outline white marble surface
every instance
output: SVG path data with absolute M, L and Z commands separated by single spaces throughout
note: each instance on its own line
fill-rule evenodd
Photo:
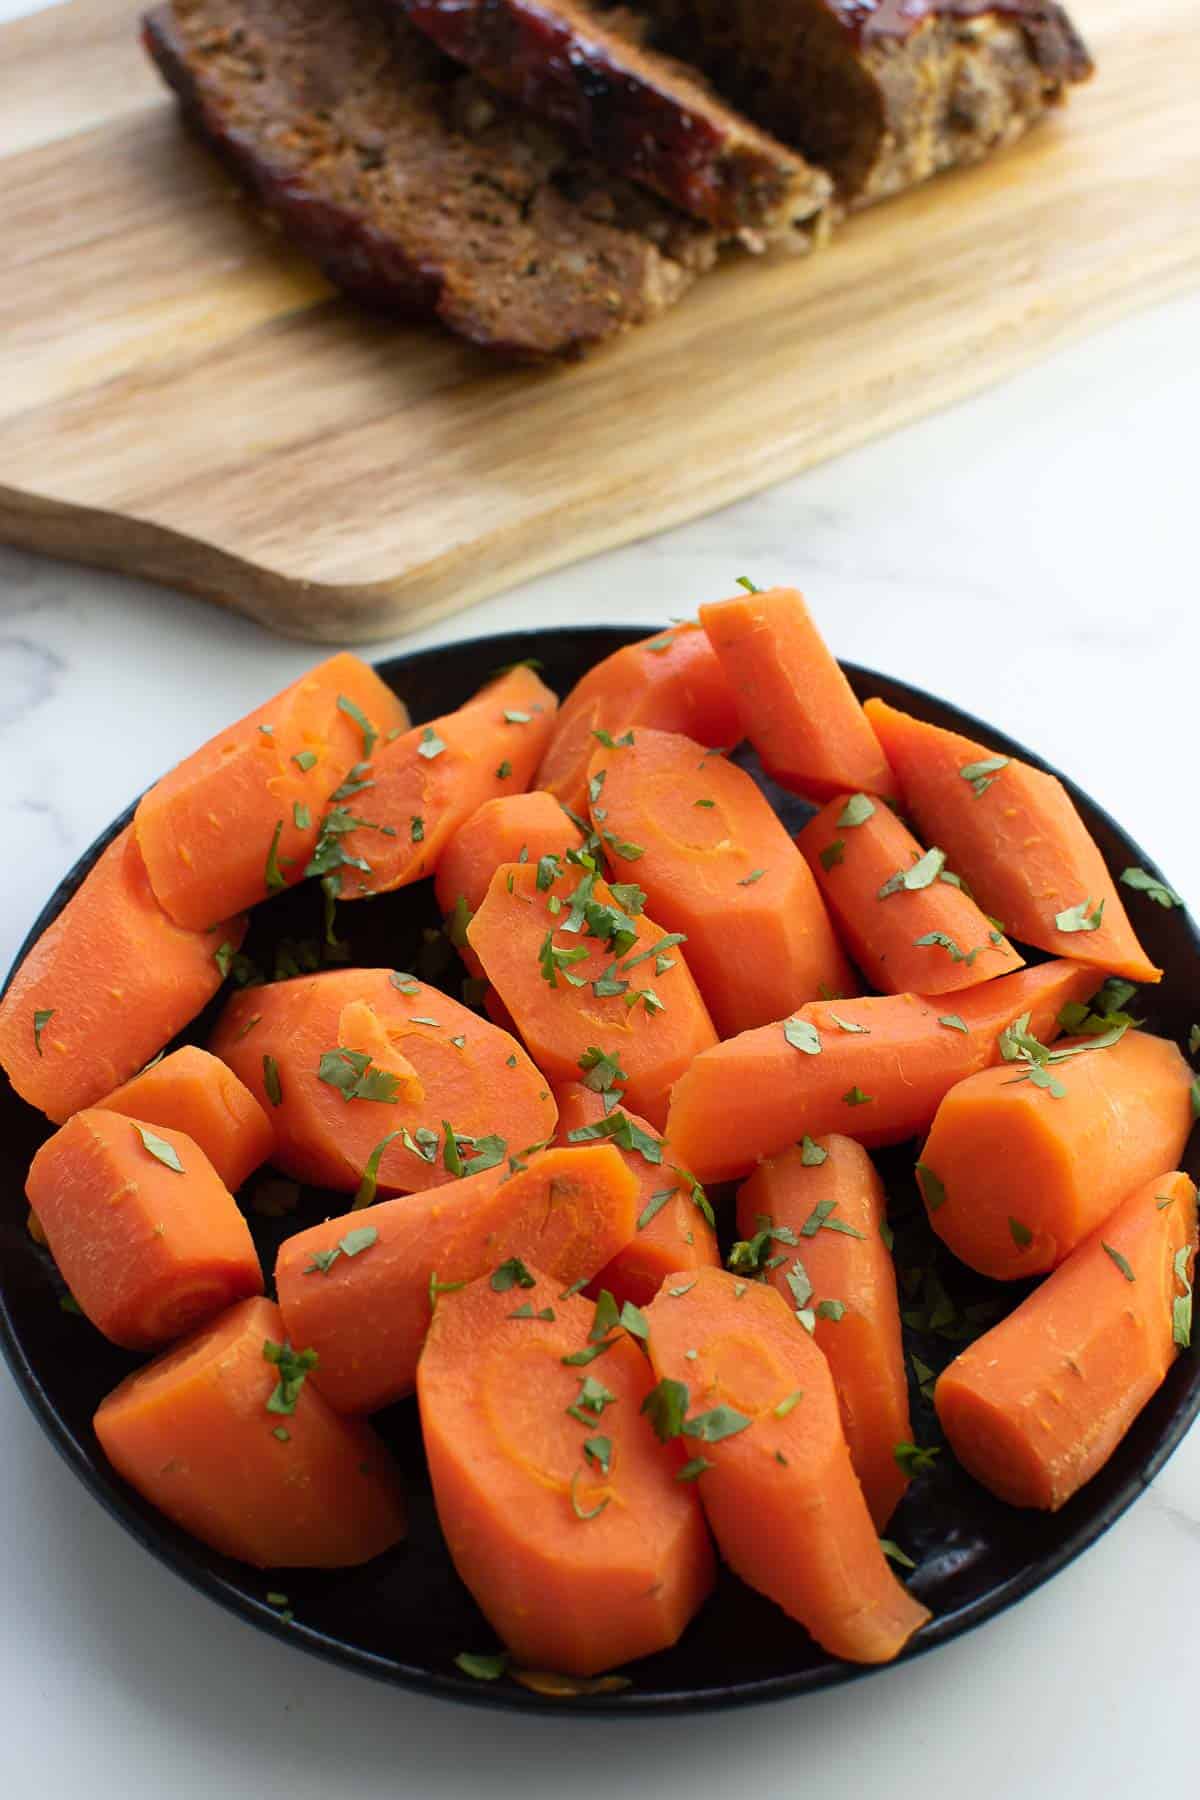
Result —
M 5 1591 L 0 1607 L 0 1795 L 9 1800 L 87 1792 L 98 1799 L 355 1800 L 455 1796 L 655 1794 L 661 1800 L 715 1800 L 738 1784 L 769 1800 L 806 1790 L 850 1796 L 886 1791 L 896 1800 L 969 1787 L 974 1800 L 1182 1793 L 1193 1783 L 1194 1623 L 1200 1611 L 1200 1433 L 1193 1434 L 1143 1501 L 1083 1560 L 1002 1619 L 928 1658 L 844 1690 L 746 1715 L 622 1725 L 451 1711 L 321 1665 L 251 1632 L 150 1561 L 98 1508 L 55 1455 L 0 1371 L 0 1516 L 5 1522 Z M 737 573 L 803 585 L 838 652 L 920 682 L 1009 727 L 1100 796 L 1194 901 L 1200 896 L 1200 845 L 1195 834 L 1196 678 L 1200 617 L 1194 534 L 1200 297 L 1126 323 L 1000 390 L 745 503 L 480 606 L 414 642 L 575 618 L 660 621 L 726 590 Z M 295 674 L 316 653 L 162 590 L 0 551 L 0 834 L 9 855 L 0 897 L 0 966 L 5 966 L 56 878 L 149 777 Z

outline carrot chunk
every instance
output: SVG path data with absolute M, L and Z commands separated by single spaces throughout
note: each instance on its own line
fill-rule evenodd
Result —
M 28 953 L 0 1004 L 0 1062 L 18 1094 L 57 1123 L 99 1100 L 134 1074 L 200 1011 L 222 983 L 222 963 L 241 946 L 246 918 L 227 919 L 204 934 L 178 927 L 155 900 L 131 827 L 124 829 L 105 850 L 77 892 Z
M 930 1616 L 892 1574 L 881 1549 L 847 1448 L 833 1379 L 822 1353 L 773 1288 L 717 1270 L 701 1270 L 667 1283 L 648 1311 L 651 1358 L 660 1381 L 655 1414 L 661 1430 L 680 1429 L 701 1466 L 695 1483 L 722 1556 L 744 1581 L 776 1602 L 829 1652 L 859 1663 L 891 1661 Z
M 738 1192 L 737 1219 L 746 1268 L 766 1268 L 767 1278 L 809 1325 L 832 1373 L 851 1459 L 877 1529 L 883 1529 L 908 1485 L 894 1454 L 895 1446 L 913 1441 L 895 1271 L 885 1239 L 886 1205 L 882 1185 L 867 1153 L 853 1139 L 833 1134 L 792 1148 L 762 1163 Z
M 596 750 L 588 769 L 593 821 L 620 878 L 643 884 L 654 916 L 672 932 L 683 934 L 687 962 L 722 1037 L 765 1023 L 813 998 L 851 994 L 856 986 L 811 873 L 772 808 L 749 775 L 684 736 L 639 728 L 630 744 Z
M 920 721 L 875 699 L 865 709 L 893 764 L 908 807 L 926 838 L 942 847 L 983 908 L 1000 919 L 1015 939 L 1138 982 L 1158 982 L 1161 976 L 1140 945 L 1104 859 L 1060 780 L 1014 757 L 999 756 L 974 740 Z
M 1180 1348 L 1189 1343 L 1196 1239 L 1196 1188 L 1184 1173 L 1158 1176 L 1132 1194 L 1010 1315 L 963 1351 L 938 1378 L 934 1397 L 939 1417 L 957 1458 L 984 1486 L 1011 1505 L 1057 1510 L 1102 1468 L 1167 1373 Z
M 439 908 L 450 923 L 463 960 L 472 975 L 482 976 L 482 964 L 465 939 L 465 926 L 482 901 L 495 871 L 501 864 L 520 861 L 536 864 L 544 855 L 564 856 L 567 849 L 581 847 L 582 834 L 551 794 L 537 791 L 503 796 L 481 804 L 447 841 L 436 866 L 435 889 Z
M 233 1198 L 197 1144 L 183 1133 L 98 1109 L 86 1109 L 74 1115 L 34 1156 L 25 1190 L 60 1272 L 85 1315 L 108 1339 L 130 1350 L 155 1349 L 173 1340 L 244 1296 L 262 1293 L 262 1274 L 249 1230 Z
M 344 1412 L 370 1412 L 411 1391 L 425 1333 L 439 1297 L 509 1256 L 538 1257 L 559 1287 L 589 1279 L 634 1232 L 636 1182 L 612 1146 L 590 1145 L 536 1153 L 514 1173 L 504 1164 L 433 1191 L 387 1202 L 293 1235 L 281 1246 L 276 1271 L 277 1290 L 290 1337 L 315 1347 L 321 1358 L 315 1380 L 332 1404 Z M 352 1254 L 364 1232 L 370 1235 L 370 1256 Z
M 707 746 L 732 746 L 742 735 L 729 685 L 704 632 L 691 621 L 668 629 L 645 641 L 624 647 L 594 666 L 578 682 L 564 703 L 535 781 L 579 815 L 587 813 L 587 766 L 601 734 L 615 738 L 634 725 L 684 734 Z
M 367 765 L 390 733 L 408 728 L 407 710 L 370 666 L 349 653 L 340 652 L 190 755 L 154 785 L 138 805 L 134 827 L 152 888 L 161 906 L 180 924 L 199 930 L 301 879 L 312 856 L 325 806 L 357 765 Z
M 794 589 L 776 588 L 700 607 L 701 622 L 726 675 L 737 706 L 743 731 L 757 749 L 764 768 L 783 786 L 821 801 L 848 789 L 889 797 L 895 793 L 895 782 L 884 751 L 846 679 L 819 632 L 802 596 Z
M 1023 959 L 946 868 L 944 851 L 936 847 L 926 852 L 892 811 L 862 795 L 842 794 L 825 806 L 795 839 L 810 868 L 843 942 L 870 985 L 886 993 L 917 991 L 930 996 L 964 988 L 1023 967 Z
M 998 1034 L 1028 1010 L 1035 1033 L 1044 1040 L 1057 1031 L 1058 1014 L 1067 1003 L 1084 999 L 1096 986 L 1096 972 L 1084 966 L 1057 960 L 954 994 L 952 1003 L 906 994 L 810 1004 L 794 1019 L 743 1033 L 699 1054 L 674 1085 L 666 1134 L 678 1159 L 704 1182 L 747 1175 L 759 1159 L 782 1151 L 808 1133 L 816 1137 L 835 1130 L 871 1146 L 903 1141 L 926 1130 L 944 1096 L 954 1084 L 998 1058 Z
M 264 1299 L 247 1299 L 119 1385 L 100 1405 L 93 1424 L 106 1456 L 126 1481 L 176 1524 L 223 1554 L 259 1567 L 339 1568 L 362 1564 L 400 1542 L 406 1534 L 406 1511 L 400 1477 L 384 1445 L 365 1422 L 338 1417 L 307 1378 L 307 1357 L 287 1344 L 278 1307 Z
M 227 1189 L 235 1194 L 250 1174 L 272 1155 L 275 1134 L 263 1108 L 233 1072 L 215 1056 L 197 1046 L 185 1045 L 133 1078 L 97 1103 L 98 1108 L 138 1119 L 157 1128 L 165 1126 L 185 1134 L 198 1145 Z
M 701 1049 L 716 1042 L 716 1032 L 674 934 L 665 933 L 649 916 L 629 911 L 635 896 L 601 881 L 589 856 L 558 872 L 522 864 L 501 865 L 468 929 L 468 940 L 479 956 L 488 979 L 515 1020 L 532 1057 L 552 1082 L 571 1081 L 588 1046 L 599 1044 L 617 1056 L 627 1076 L 623 1088 L 631 1106 L 661 1129 L 671 1086 Z
M 1094 1037 L 1063 1041 L 1054 1052 L 1063 1062 L 1009 1061 L 975 1074 L 951 1089 L 940 1103 L 917 1170 L 932 1227 L 958 1258 L 995 1279 L 1017 1279 L 1053 1269 L 1156 1169 L 1176 1166 L 1192 1128 L 1191 1071 L 1173 1042 L 1131 1029 L 1118 1042 L 1099 1048 Z
M 503 1267 L 439 1303 L 417 1374 L 421 1421 L 439 1521 L 458 1572 L 513 1657 L 534 1668 L 587 1676 L 673 1645 L 712 1587 L 714 1557 L 693 1486 L 677 1479 L 681 1458 L 658 1443 L 642 1408 L 653 1381 L 645 1356 L 617 1329 L 600 1358 L 584 1364 L 597 1324 L 595 1310 L 580 1298 L 561 1298 L 558 1281 L 525 1267 L 510 1286 Z

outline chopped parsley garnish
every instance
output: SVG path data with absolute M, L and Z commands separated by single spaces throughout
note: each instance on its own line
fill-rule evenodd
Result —
M 716 803 L 712 798 L 698 798 L 693 803 L 695 808 L 713 809 Z
M 857 1084 L 841 1096 L 844 1103 L 853 1106 L 872 1103 L 873 1097 L 864 1093 Z
M 372 1246 L 378 1241 L 378 1230 L 373 1226 L 364 1226 L 349 1231 L 331 1249 L 316 1252 L 311 1263 L 305 1267 L 303 1273 L 319 1273 L 327 1275 L 339 1256 L 353 1258 Z
M 535 883 L 537 890 L 544 892 L 549 890 L 562 873 L 562 867 L 559 855 L 548 853 L 539 858 L 536 866 Z
M 174 1147 L 146 1127 L 135 1121 L 131 1122 L 145 1149 L 158 1161 L 174 1172 L 181 1174 L 185 1173 L 183 1165 Z
M 822 1047 L 818 1030 L 811 1022 L 795 1018 L 790 1018 L 784 1022 L 783 1030 L 786 1041 L 793 1047 L 807 1055 L 816 1055 L 821 1053 Z
M 1101 927 L 1105 903 L 1102 898 L 1094 911 L 1088 911 L 1092 903 L 1089 898 L 1072 907 L 1061 911 L 1056 915 L 1055 922 L 1057 929 L 1062 933 L 1093 932 Z
M 517 710 L 505 710 L 503 716 L 505 722 L 512 724 L 525 724 L 530 722 L 533 715 L 528 712 Z
M 587 959 L 589 952 L 585 946 L 579 946 L 568 949 L 554 945 L 552 929 L 546 933 L 538 954 L 538 964 L 543 978 L 553 989 L 558 987 L 558 976 L 561 972 L 572 986 L 585 986 L 585 978 L 570 974 L 570 966 Z
M 264 1088 L 268 1099 L 273 1106 L 279 1106 L 282 1102 L 282 1094 L 280 1076 L 276 1060 L 271 1054 L 264 1054 L 262 1061 Z
M 657 654 L 662 654 L 671 648 L 675 641 L 674 634 L 668 633 L 660 637 L 652 640 L 643 645 L 644 650 Z
M 821 1166 L 827 1159 L 829 1152 L 806 1133 L 801 1142 L 801 1165 L 807 1167 Z
M 981 797 L 993 783 L 996 777 L 1012 760 L 1006 756 L 996 756 L 979 760 L 960 767 L 959 775 L 970 784 L 976 798 Z
M 776 1418 L 782 1419 L 786 1417 L 803 1398 L 803 1390 L 794 1390 L 777 1403 L 772 1412 Z
M 874 803 L 866 794 L 858 793 L 849 798 L 836 822 L 837 828 L 856 827 L 861 825 L 874 815 L 876 808 Z
M 683 1435 L 708 1443 L 717 1443 L 746 1429 L 753 1422 L 748 1416 L 726 1405 L 719 1405 L 711 1410 L 685 1419 L 682 1425 Z
M 605 1475 L 610 1474 L 612 1454 L 612 1441 L 608 1436 L 598 1435 L 584 1440 L 582 1448 L 586 1458 Z
M 432 760 L 445 751 L 446 747 L 444 742 L 431 727 L 427 726 L 422 732 L 420 741 L 417 747 L 419 755 L 428 760 Z
M 737 885 L 742 886 L 748 886 L 757 883 L 767 872 L 765 868 L 758 868 L 751 871 L 746 877 L 742 878 L 738 881 Z
M 681 1434 L 689 1403 L 689 1390 L 683 1383 L 664 1377 L 646 1395 L 639 1410 L 648 1417 L 659 1440 L 665 1443 Z
M 945 950 L 954 963 L 965 962 L 969 968 L 980 954 L 978 946 L 968 952 L 963 952 L 952 937 L 941 931 L 931 931 L 914 940 L 914 947 L 937 947 Z
M 425 825 L 423 817 L 419 815 L 412 815 L 410 821 L 410 833 L 411 841 L 415 843 L 424 841 L 425 833 Z
M 1102 1241 L 1101 1246 L 1116 1266 L 1126 1281 L 1132 1283 L 1136 1280 L 1134 1272 L 1128 1261 L 1122 1253 L 1106 1241 Z
M 484 1681 L 495 1681 L 503 1676 L 509 1665 L 509 1654 L 506 1650 L 488 1654 L 479 1654 L 468 1652 L 459 1653 L 454 1660 L 460 1671 L 473 1679 Z
M 316 764 L 318 759 L 315 753 L 310 750 L 302 750 L 292 756 L 291 760 L 304 772 L 309 772 Z
M 389 976 L 389 983 L 400 992 L 408 996 L 414 996 L 420 993 L 420 984 L 415 977 L 404 971 L 392 971 Z
M 359 1210 L 369 1206 L 374 1202 L 377 1192 L 378 1176 L 382 1157 L 389 1144 L 399 1135 L 399 1131 L 392 1131 L 379 1141 L 371 1151 L 364 1166 L 362 1177 L 353 1201 L 351 1210 Z
M 819 860 L 823 869 L 828 872 L 843 862 L 845 849 L 845 839 L 838 838 L 831 841 L 819 854 Z
M 681 1466 L 675 1476 L 675 1480 L 683 1482 L 690 1482 L 696 1479 L 707 1470 L 715 1466 L 709 1459 L 702 1454 L 690 1459 Z
M 346 778 L 334 791 L 330 797 L 331 802 L 337 803 L 375 785 L 371 774 L 372 766 L 369 762 L 362 761 L 353 765 Z
M 878 891 L 877 898 L 881 900 L 901 891 L 918 891 L 928 887 L 940 876 L 946 861 L 945 852 L 938 848 L 932 848 L 907 870 L 899 870 L 884 883 Z
M 594 1377 L 589 1375 L 582 1378 L 579 1392 L 574 1403 L 566 1409 L 567 1414 L 586 1426 L 591 1426 L 595 1419 L 601 1416 L 607 1406 L 616 1402 L 616 1396 Z
M 897 1443 L 893 1448 L 893 1457 L 900 1468 L 908 1477 L 914 1477 L 932 1469 L 940 1451 L 935 1447 L 918 1447 L 915 1443 Z
M 879 1538 L 880 1549 L 887 1558 L 901 1567 L 912 1570 L 918 1566 L 893 1540 L 886 1538 Z
M 369 758 L 378 739 L 380 733 L 357 704 L 345 695 L 339 693 L 337 701 L 338 709 L 352 719 L 363 733 L 363 759 Z
M 265 868 L 265 883 L 268 893 L 273 893 L 281 890 L 287 886 L 287 881 L 280 867 L 278 857 L 278 849 L 284 824 L 281 818 L 276 825 L 266 859 Z
M 615 740 L 606 729 L 594 729 L 591 734 L 604 747 L 611 750 L 620 747 L 628 747 L 633 745 L 635 741 L 633 731 L 629 730 Z
M 1177 1251 L 1173 1260 L 1173 1270 L 1175 1278 L 1184 1291 L 1182 1295 L 1175 1297 L 1173 1301 L 1173 1342 L 1181 1348 L 1190 1348 L 1193 1307 L 1193 1287 L 1188 1274 L 1188 1264 L 1191 1253 L 1191 1245 L 1185 1245 Z
M 736 578 L 737 585 L 743 587 L 747 592 L 754 593 L 758 593 L 762 591 L 749 577 L 741 576 Z
M 628 861 L 634 861 L 640 859 L 644 854 L 644 847 L 637 843 L 622 840 L 610 831 L 603 831 L 602 836 L 603 840 L 610 848 L 616 856 Z
M 496 778 L 501 780 L 508 779 L 512 773 L 512 765 L 510 761 L 505 758 L 498 766 L 495 772 Z
M 800 1237 L 814 1238 L 821 1229 L 831 1230 L 860 1239 L 864 1239 L 864 1234 L 851 1225 L 832 1216 L 839 1202 L 832 1199 L 823 1199 L 817 1203 L 800 1229 Z
M 490 1279 L 490 1286 L 494 1292 L 501 1293 L 509 1291 L 516 1287 L 527 1289 L 536 1286 L 536 1279 L 519 1257 L 511 1257 L 502 1262 L 493 1272 Z
M 572 1509 L 576 1517 L 582 1521 L 589 1521 L 599 1516 L 609 1504 L 611 1496 L 606 1495 L 592 1508 L 585 1508 L 580 1503 L 577 1490 L 580 1478 L 587 1479 L 587 1470 L 576 1470 L 571 1479 L 569 1494 Z
M 829 1015 L 839 1029 L 845 1033 L 851 1034 L 870 1035 L 870 1029 L 856 1022 L 847 1020 L 831 1010 Z
M 939 1016 L 938 1023 L 944 1027 L 956 1030 L 969 1036 L 969 1030 L 966 1024 L 959 1015 L 952 1014 Z
M 44 1054 L 41 1041 L 43 1032 L 54 1016 L 55 1009 L 40 1009 L 34 1011 L 33 1020 L 33 1029 L 35 1048 L 39 1058 Z M 221 968 L 220 958 L 222 950 L 218 950 L 215 954 L 219 969 Z M 226 945 L 221 948 L 229 952 L 230 947 Z M 222 975 L 226 972 L 223 968 Z
M 1131 866 L 1123 871 L 1120 877 L 1121 883 L 1136 891 L 1145 893 L 1150 899 L 1163 908 L 1169 909 L 1184 906 L 1181 895 L 1145 870 L 1137 866 Z
M 1021 1249 L 1026 1249 L 1032 1244 L 1034 1235 L 1032 1230 L 1026 1225 L 1010 1215 L 1008 1221 L 1010 1233 L 1015 1244 Z
M 333 1050 L 322 1053 L 317 1071 L 317 1078 L 340 1093 L 346 1103 L 356 1100 L 394 1104 L 398 1098 L 399 1082 L 397 1076 L 388 1071 L 372 1067 L 372 1056 L 340 1046 Z
M 934 1213 L 945 1203 L 947 1196 L 945 1186 L 936 1172 L 922 1162 L 918 1162 L 915 1166 L 919 1183 L 929 1212 Z
M 627 1152 L 637 1152 L 648 1162 L 659 1165 L 662 1161 L 662 1142 L 644 1131 L 623 1111 L 616 1110 L 594 1123 L 575 1128 L 567 1133 L 567 1142 L 572 1144 L 610 1139 Z
M 296 1352 L 286 1340 L 280 1344 L 266 1338 L 263 1347 L 263 1357 L 278 1369 L 277 1383 L 266 1403 L 267 1411 L 274 1414 L 290 1415 L 294 1413 L 297 1400 L 308 1373 L 319 1364 L 318 1352 L 311 1348 Z
M 312 822 L 311 812 L 307 805 L 298 801 L 293 804 L 293 822 L 297 830 L 306 831 L 311 828 Z
M 844 1302 L 838 1299 L 822 1299 L 816 1307 L 816 1317 L 836 1322 L 840 1322 L 844 1316 L 846 1310 Z
M 674 1187 L 658 1191 L 651 1196 L 636 1222 L 636 1230 L 643 1230 L 673 1197 L 677 1191 Z
M 431 1314 L 436 1311 L 439 1298 L 442 1294 L 460 1291 L 467 1285 L 466 1279 L 441 1283 L 435 1269 L 430 1275 L 427 1290 Z
M 604 1093 L 629 1080 L 627 1074 L 621 1067 L 617 1057 L 606 1053 L 598 1047 L 590 1045 L 578 1061 L 578 1066 L 583 1073 L 583 1085 L 593 1092 Z
M 536 1320 L 542 1322 L 554 1322 L 556 1316 L 553 1308 L 548 1306 L 536 1312 L 531 1303 L 526 1302 L 507 1315 L 510 1319 L 519 1320 Z

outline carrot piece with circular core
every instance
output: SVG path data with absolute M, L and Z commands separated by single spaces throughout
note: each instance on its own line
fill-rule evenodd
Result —
M 536 1269 L 522 1270 L 519 1285 L 504 1285 L 503 1269 L 440 1301 L 417 1372 L 421 1423 L 439 1522 L 459 1574 L 514 1659 L 533 1668 L 587 1676 L 666 1648 L 676 1641 L 711 1589 L 715 1572 L 711 1546 L 693 1484 L 678 1480 L 681 1456 L 658 1442 L 642 1407 L 653 1383 L 646 1357 L 619 1328 L 600 1357 L 584 1365 L 596 1310 L 580 1298 L 562 1298 L 559 1281 Z
M 909 1483 L 894 1454 L 895 1445 L 913 1442 L 895 1271 L 885 1239 L 886 1203 L 882 1184 L 865 1149 L 845 1136 L 830 1134 L 764 1161 L 737 1194 L 737 1225 L 746 1273 L 758 1267 L 794 1310 L 802 1313 L 831 1369 L 851 1459 L 877 1529 L 882 1531 Z
M 446 1125 L 455 1136 L 466 1172 L 488 1142 L 498 1155 L 516 1154 L 553 1136 L 557 1112 L 548 1084 L 515 1039 L 440 991 L 403 972 L 348 967 L 245 990 L 232 997 L 212 1034 L 209 1048 L 232 1068 L 264 1107 L 275 1131 L 274 1164 L 293 1178 L 348 1193 L 357 1190 L 370 1169 L 372 1189 L 388 1195 L 422 1190 L 454 1179 L 455 1150 L 446 1148 Z
M 272 1155 L 275 1134 L 263 1108 L 230 1068 L 216 1057 L 195 1045 L 186 1045 L 152 1065 L 97 1103 L 98 1110 L 112 1111 L 158 1128 L 164 1126 L 186 1134 L 198 1145 L 227 1189 L 235 1194 L 250 1174 Z
M 995 1279 L 1019 1279 L 1053 1270 L 1135 1189 L 1160 1169 L 1177 1165 L 1193 1125 L 1192 1072 L 1173 1042 L 1131 1029 L 1115 1043 L 1099 1048 L 1091 1038 L 1063 1042 L 1055 1053 L 1070 1058 L 1041 1070 L 1037 1064 L 1009 1061 L 980 1072 L 952 1088 L 940 1104 L 917 1168 L 932 1228 L 962 1262 Z
M 0 1061 L 16 1093 L 56 1123 L 103 1098 L 142 1067 L 198 1013 L 222 984 L 222 963 L 240 947 L 247 926 L 244 916 L 226 920 L 205 933 L 182 929 L 158 906 L 130 827 L 114 838 L 64 909 L 30 949 L 0 1003 Z
M 224 730 L 161 778 L 138 803 L 134 828 L 156 898 L 179 924 L 202 930 L 218 918 L 261 901 L 302 879 L 316 844 L 321 818 L 331 797 L 357 765 L 365 765 L 392 732 L 408 728 L 408 711 L 370 666 L 351 653 L 340 653 L 321 664 L 243 719 Z
M 1186 1174 L 1171 1172 L 1136 1190 L 1011 1314 L 964 1350 L 938 1378 L 934 1396 L 938 1415 L 958 1461 L 989 1490 L 1011 1505 L 1057 1510 L 1102 1468 L 1143 1407 L 1161 1384 L 1181 1347 L 1189 1342 L 1196 1239 L 1196 1189 Z
M 681 733 L 707 746 L 731 746 L 742 737 L 737 711 L 724 674 L 702 629 L 689 621 L 617 651 L 594 666 L 579 681 L 563 703 L 554 732 L 537 773 L 536 783 L 578 814 L 587 814 L 587 767 L 600 733 L 616 738 L 629 728 L 640 726 Z
M 662 1384 L 656 1415 L 665 1429 L 682 1426 L 685 1444 L 705 1463 L 695 1482 L 721 1554 L 739 1576 L 806 1627 L 823 1649 L 853 1662 L 878 1663 L 893 1659 L 930 1616 L 894 1576 L 885 1559 L 847 1448 L 833 1378 L 820 1350 L 772 1287 L 716 1270 L 701 1270 L 667 1282 L 648 1311 L 651 1359 Z
M 497 1262 L 511 1256 L 538 1257 L 561 1288 L 590 1278 L 635 1231 L 637 1182 L 611 1145 L 547 1149 L 511 1171 L 506 1163 L 425 1194 L 405 1197 L 330 1221 L 284 1240 L 276 1267 L 277 1290 L 290 1337 L 317 1348 L 321 1361 L 315 1380 L 338 1411 L 370 1412 L 411 1391 L 426 1329 L 441 1292 L 474 1279 Z M 350 1232 L 372 1231 L 370 1258 L 339 1251 Z
M 98 1408 L 93 1425 L 109 1462 L 142 1497 L 183 1529 L 225 1555 L 258 1567 L 342 1568 L 363 1564 L 401 1541 L 406 1534 L 406 1507 L 399 1473 L 383 1443 L 367 1423 L 338 1417 L 291 1357 L 278 1307 L 264 1299 L 248 1299 L 121 1383 Z M 271 1361 L 265 1351 L 283 1352 L 286 1361 Z
M 262 1291 L 262 1275 L 250 1232 L 233 1198 L 197 1144 L 183 1133 L 99 1109 L 86 1109 L 74 1115 L 34 1156 L 25 1189 L 61 1275 L 86 1316 L 111 1341 L 133 1350 L 156 1349 L 217 1314 L 234 1301 Z
M 1000 756 L 970 738 L 923 722 L 878 700 L 868 700 L 865 709 L 893 764 L 908 808 L 925 837 L 942 847 L 982 908 L 1004 921 L 1004 929 L 1021 942 L 1092 965 L 1135 982 L 1158 982 L 1162 976 L 1141 947 L 1105 861 L 1061 781 L 1015 757 Z
M 614 1139 L 624 1162 L 637 1182 L 636 1228 L 632 1236 L 594 1278 L 587 1291 L 593 1296 L 607 1288 L 619 1304 L 648 1305 L 667 1274 L 680 1269 L 721 1264 L 714 1230 L 694 1193 L 692 1180 L 673 1166 L 669 1147 L 645 1120 L 619 1106 L 610 1109 L 603 1094 L 575 1081 L 557 1089 L 559 1142 L 569 1141 L 571 1133 L 599 1125 L 615 1110 L 629 1120 L 636 1134 L 657 1144 L 660 1160 L 651 1160 L 645 1153 L 647 1146 L 625 1149 Z
M 646 914 L 630 914 L 631 895 L 600 880 L 589 856 L 555 874 L 524 864 L 501 865 L 468 929 L 468 940 L 479 956 L 488 980 L 512 1015 L 536 1064 L 553 1083 L 573 1080 L 590 1045 L 600 1044 L 617 1057 L 626 1073 L 624 1091 L 631 1107 L 662 1129 L 671 1087 L 700 1051 L 716 1042 L 714 1027 L 678 943 Z
M 915 991 L 929 996 L 964 988 L 1023 967 L 1024 960 L 945 868 L 945 854 L 937 847 L 926 852 L 891 809 L 862 795 L 841 794 L 824 807 L 799 834 L 796 841 L 810 868 L 843 942 L 870 985 L 888 994 Z
M 766 798 L 748 774 L 684 736 L 639 728 L 628 745 L 596 749 L 588 769 L 593 819 L 615 871 L 625 880 L 641 883 L 655 917 L 671 932 L 683 933 L 687 962 L 722 1037 L 768 1022 L 814 998 L 851 994 L 857 987 L 811 873 Z
M 492 682 L 459 709 L 413 728 L 382 749 L 373 760 L 371 791 L 347 802 L 353 815 L 362 819 L 357 827 L 338 835 L 340 861 L 331 873 L 342 899 L 353 900 L 403 887 L 435 872 L 442 852 L 461 826 L 487 801 L 525 788 L 532 778 L 554 723 L 558 699 L 533 670 L 522 664 Z
M 678 1159 L 705 1183 L 747 1175 L 761 1158 L 779 1153 L 808 1133 L 816 1137 L 835 1130 L 870 1146 L 900 1142 L 926 1131 L 943 1097 L 954 1084 L 999 1058 L 998 1034 L 1028 1010 L 1035 1034 L 1044 1041 L 1055 1034 L 1061 1008 L 1090 995 L 1098 984 L 1094 969 L 1059 960 L 1017 972 L 939 1000 L 909 994 L 861 998 L 803 1007 L 797 1018 L 744 1033 L 698 1055 L 674 1086 L 666 1134 Z
M 496 868 L 505 863 L 521 861 L 536 864 L 545 855 L 563 856 L 568 848 L 580 848 L 583 836 L 554 797 L 542 791 L 509 794 L 485 802 L 462 824 L 446 844 L 439 859 L 435 877 L 435 891 L 440 912 L 450 921 L 451 934 L 470 973 L 482 976 L 480 961 L 465 939 L 465 927 L 483 899 Z
M 822 801 L 846 789 L 884 796 L 895 795 L 895 780 L 879 741 L 846 678 L 818 630 L 803 597 L 795 589 L 775 588 L 701 606 L 700 619 L 728 680 L 746 737 L 754 744 L 764 768 L 784 787 Z

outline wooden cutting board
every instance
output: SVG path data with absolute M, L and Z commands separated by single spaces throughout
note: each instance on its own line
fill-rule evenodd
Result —
M 818 257 L 772 264 L 734 258 L 662 321 L 566 369 L 505 370 L 433 328 L 380 324 L 346 305 L 239 201 L 226 174 L 186 137 L 136 41 L 136 10 L 124 0 L 77 0 L 0 29 L 0 540 L 149 576 L 241 610 L 283 633 L 323 641 L 365 641 L 428 621 L 526 577 L 728 502 L 1002 378 L 1073 337 L 1194 283 L 1200 275 L 1200 157 L 1195 0 L 1078 0 L 1076 10 L 1101 72 L 1064 113 L 987 167 L 949 177 L 851 222 Z

